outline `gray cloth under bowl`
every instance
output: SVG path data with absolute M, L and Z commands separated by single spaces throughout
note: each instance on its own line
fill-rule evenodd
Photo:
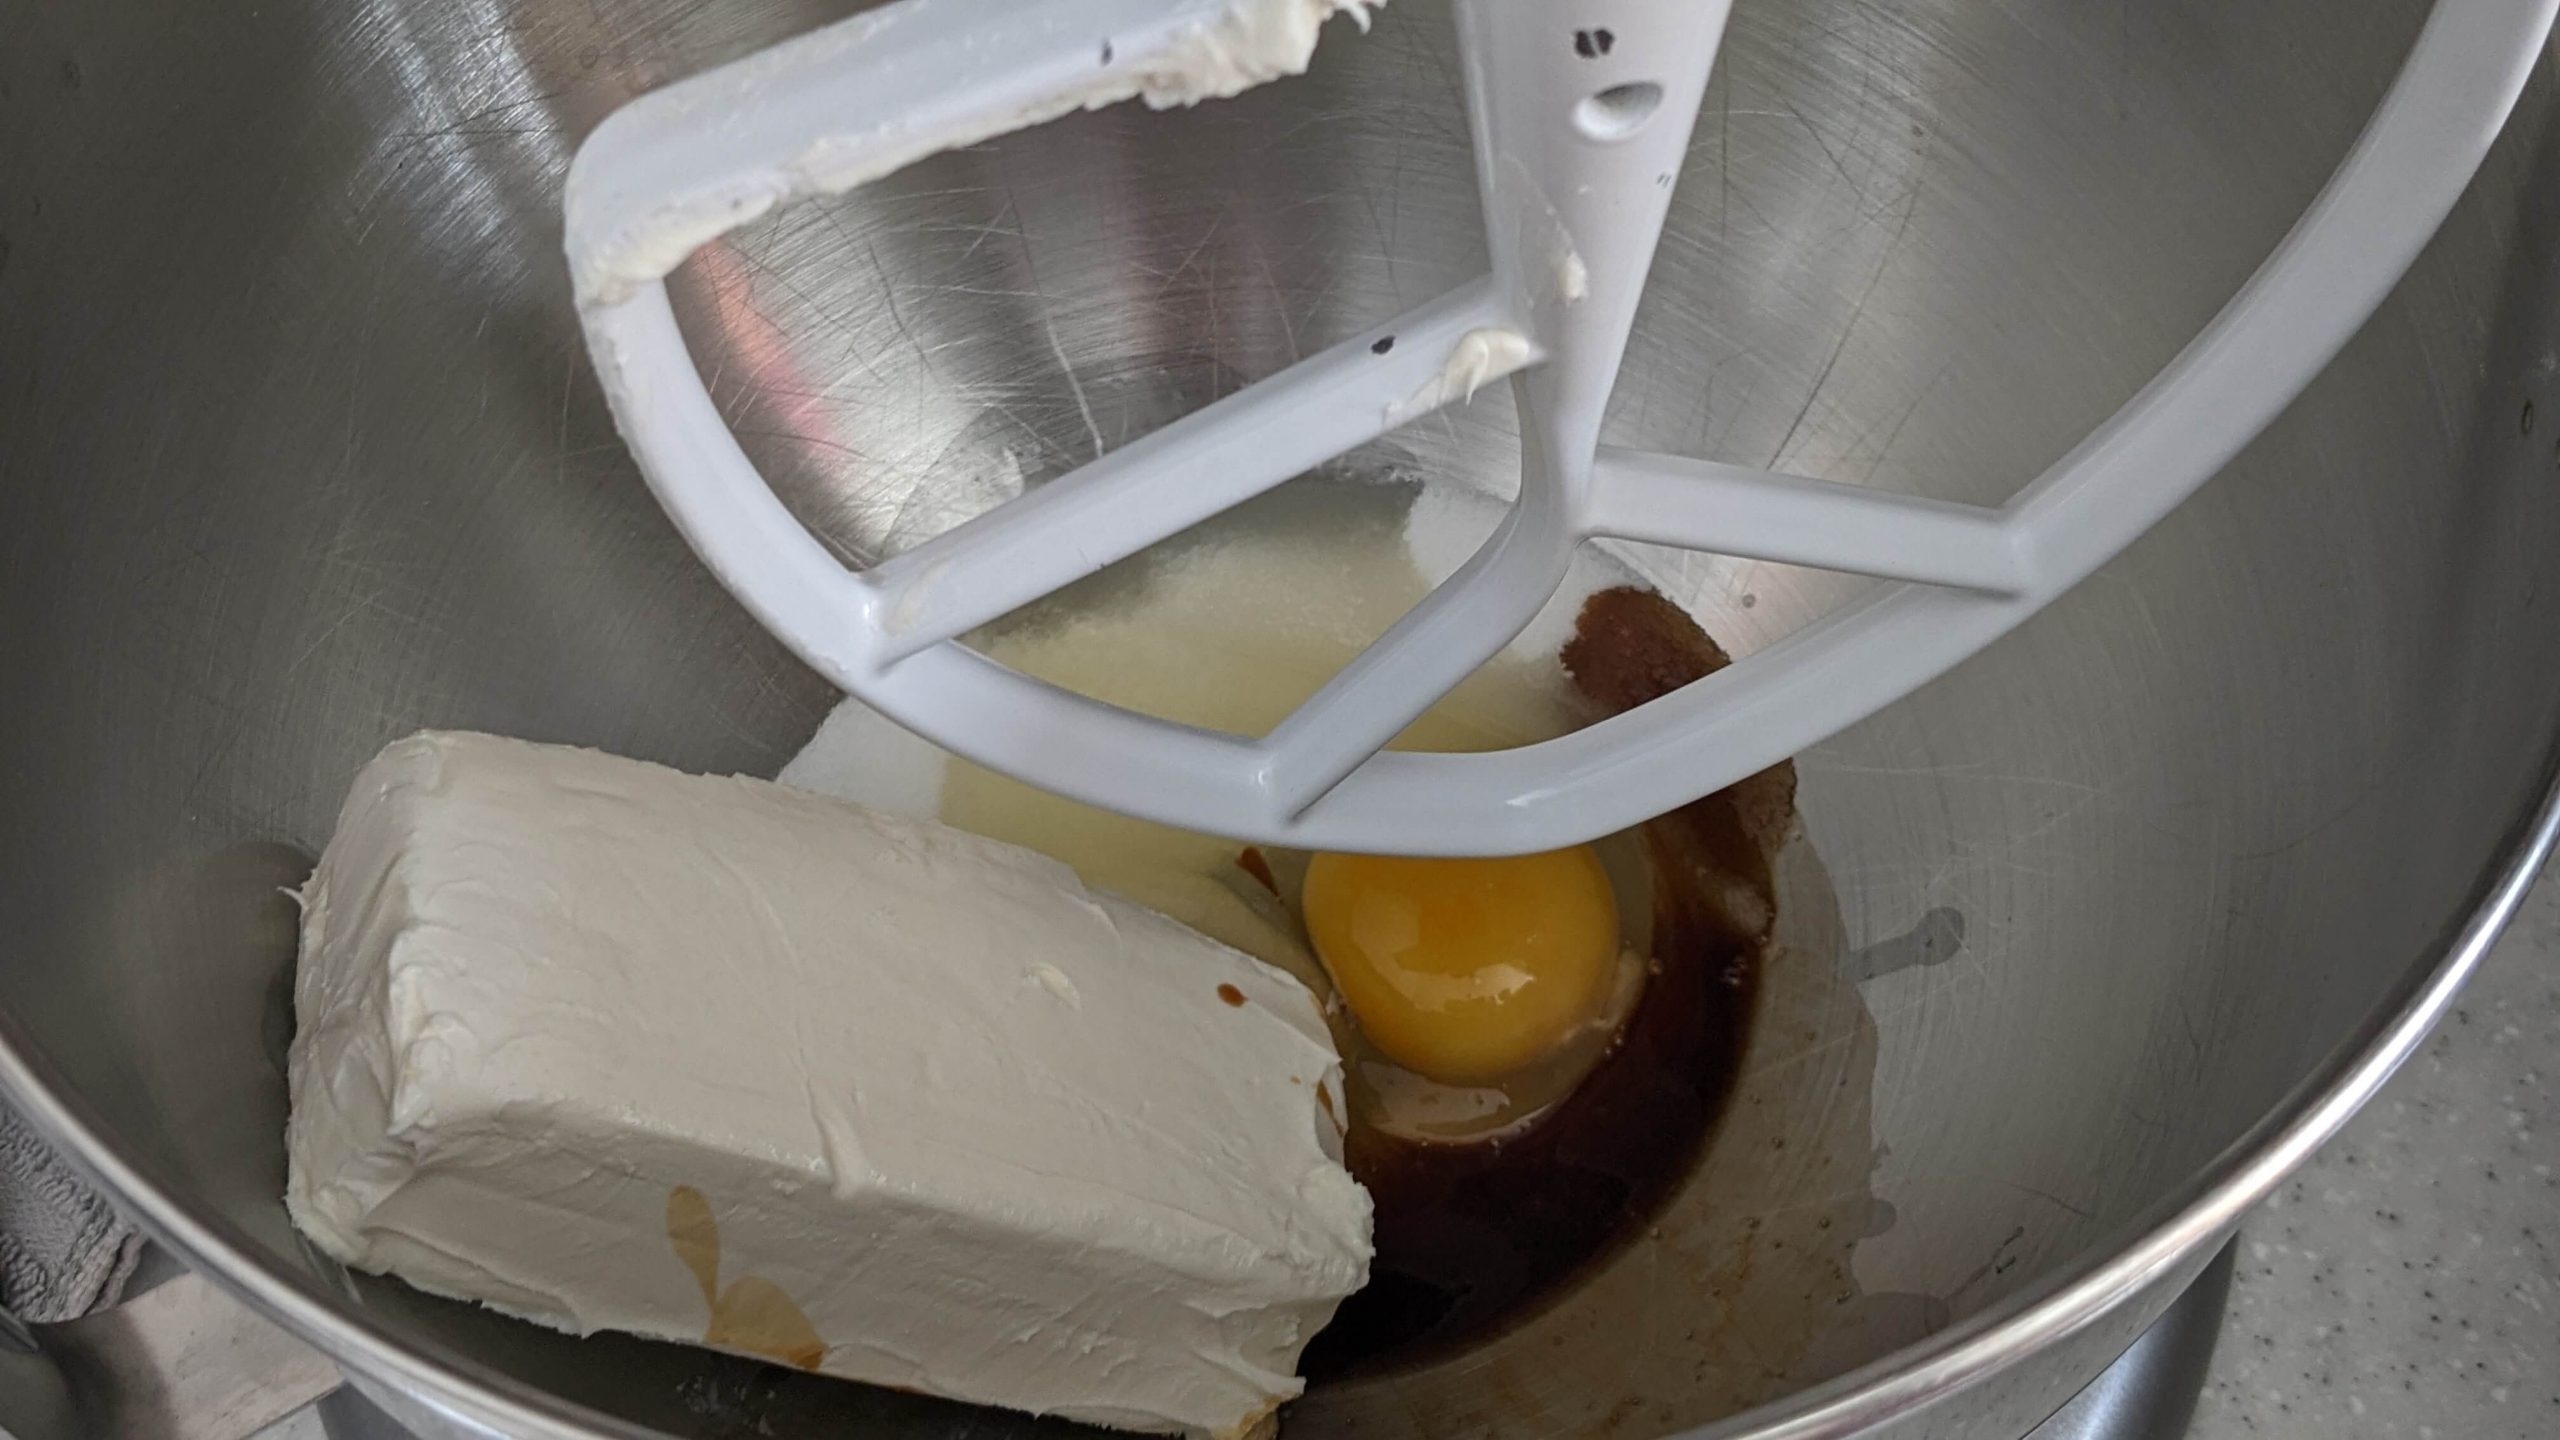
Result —
M 49 1323 L 74 1319 L 117 1301 L 130 1278 L 143 1248 L 142 1236 L 54 1152 L 50 1145 L 8 1107 L 0 1104 L 0 1306 L 25 1323 Z

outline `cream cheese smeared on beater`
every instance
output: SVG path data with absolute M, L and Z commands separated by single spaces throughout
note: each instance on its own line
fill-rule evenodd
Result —
M 1511 327 L 1489 326 L 1469 330 L 1453 347 L 1440 372 L 1405 399 L 1385 407 L 1388 422 L 1396 425 L 1454 402 L 1468 401 L 1482 386 L 1517 372 L 1534 359 L 1534 347 L 1525 335 Z
M 1139 63 L 1134 88 L 1119 80 L 1090 88 L 1072 108 L 1094 109 L 1134 95 L 1156 109 L 1187 106 L 1212 98 L 1227 98 L 1272 80 L 1303 73 L 1310 63 L 1322 24 L 1336 13 L 1348 14 L 1365 34 L 1370 24 L 1369 12 L 1385 0 L 1235 0 L 1223 13 L 1171 47 Z
M 879 45 L 884 51 L 951 18 L 918 12 L 925 0 L 911 0 L 837 23 L 683 82 L 647 100 L 682 103 L 630 107 L 607 120 L 574 161 L 563 192 L 572 283 L 581 309 L 617 305 L 666 276 L 701 246 L 780 207 L 811 197 L 843 193 L 938 153 L 979 143 L 1066 115 L 1138 99 L 1159 110 L 1221 98 L 1308 70 L 1324 21 L 1347 13 L 1364 32 L 1381 0 L 1240 0 L 1183 6 L 1172 33 L 1157 32 L 1143 46 L 1094 37 L 1099 62 L 1091 72 L 1023 102 L 966 114 L 837 123 L 837 130 L 787 142 L 796 152 L 756 155 L 749 146 L 725 155 L 715 174 L 696 175 L 695 136 L 703 116 L 732 116 L 727 133 L 743 135 L 791 82 L 840 66 L 849 48 Z M 667 193 L 641 200 L 598 175 L 650 174 Z M 1039 25 L 1038 6 L 1023 6 L 995 24 Z M 966 59 L 938 53 L 935 64 L 956 65 L 955 86 L 970 78 Z M 618 152 L 609 165 L 589 160 L 598 151 Z

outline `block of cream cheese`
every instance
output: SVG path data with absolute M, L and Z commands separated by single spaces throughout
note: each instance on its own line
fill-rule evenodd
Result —
M 1338 1058 L 1308 992 L 1287 976 L 1152 912 L 1082 885 L 1068 868 L 1026 849 L 750 779 L 700 777 L 600 753 L 435 732 L 395 742 L 361 772 L 306 890 L 291 1067 L 288 1208 L 305 1235 L 344 1263 L 574 1332 L 618 1330 L 760 1355 L 833 1375 L 1140 1431 L 1245 1434 L 1298 1391 L 1298 1353 L 1368 1272 L 1370 1202 L 1340 1161 Z

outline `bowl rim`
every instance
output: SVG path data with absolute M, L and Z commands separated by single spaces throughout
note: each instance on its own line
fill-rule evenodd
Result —
M 2431 949 L 2347 1037 L 2261 1119 L 2169 1195 L 2047 1275 L 1994 1306 L 1870 1364 L 1793 1395 L 1684 1433 L 1695 1440 L 1831 1440 L 1914 1415 L 2084 1331 L 2210 1247 L 2348 1121 L 2432 1032 L 2513 917 L 2560 841 L 2560 734 L 2543 754 L 2539 789 L 2509 822 L 2468 902 Z M 164 1185 L 156 1166 L 110 1135 L 7 1010 L 0 1005 L 0 1094 L 156 1240 L 250 1308 L 318 1347 L 357 1378 L 388 1387 L 467 1429 L 516 1440 L 663 1440 L 654 1432 L 544 1392 L 438 1342 L 395 1336 L 368 1318 L 334 1305 L 316 1274 L 287 1271 L 237 1225 Z

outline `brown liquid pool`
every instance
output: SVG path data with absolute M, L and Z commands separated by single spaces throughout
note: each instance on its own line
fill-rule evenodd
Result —
M 1645 988 L 1611 1049 L 1573 1093 L 1525 1128 L 1500 1140 L 1456 1145 L 1421 1141 L 1355 1125 L 1347 1140 L 1348 1166 L 1374 1197 L 1376 1254 L 1370 1282 L 1309 1345 L 1302 1369 L 1315 1381 L 1425 1362 L 1482 1339 L 1533 1313 L 1649 1223 L 1699 1158 L 1735 1081 L 1745 1044 L 1758 970 L 1776 914 L 1770 860 L 1792 825 L 1794 773 L 1785 763 L 1647 824 L 1641 833 L 1653 876 L 1651 957 Z M 1728 658 L 1685 612 L 1652 591 L 1622 586 L 1589 597 L 1561 659 L 1595 720 L 1644 703 L 1721 668 Z

